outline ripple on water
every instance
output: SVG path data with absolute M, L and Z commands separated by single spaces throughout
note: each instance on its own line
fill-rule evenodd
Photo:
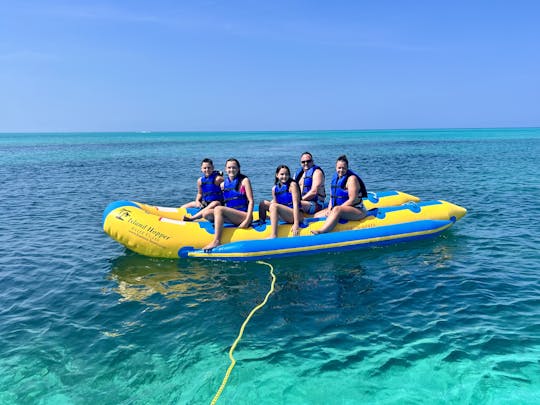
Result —
M 540 150 L 538 137 L 514 139 L 498 135 L 487 139 L 450 130 L 438 134 L 402 135 L 397 143 L 393 134 L 296 134 L 283 143 L 258 140 L 256 145 L 280 161 L 297 164 L 290 148 L 309 148 L 323 167 L 333 167 L 334 159 L 346 149 L 371 190 L 402 189 L 425 199 L 440 197 L 467 207 L 467 216 L 446 233 L 434 239 L 360 251 L 272 261 L 278 278 L 275 293 L 248 325 L 235 354 L 239 361 L 222 396 L 223 403 L 539 403 L 540 289 L 538 279 L 540 234 L 536 230 L 538 179 L 535 158 Z M 227 352 L 248 312 L 262 300 L 269 287 L 268 268 L 252 263 L 213 263 L 149 259 L 129 253 L 103 233 L 100 222 L 103 208 L 113 200 L 130 199 L 163 205 L 179 205 L 194 189 L 200 158 L 200 143 L 177 135 L 85 135 L 83 143 L 75 136 L 10 150 L 0 155 L 0 177 L 4 180 L 0 203 L 5 208 L 0 227 L 0 285 L 0 403 L 139 403 L 206 403 L 214 396 L 228 365 Z M 277 161 L 262 158 L 254 151 L 240 161 L 253 182 L 256 198 L 267 198 Z M 216 147 L 212 157 L 218 163 L 252 145 L 249 133 L 232 143 L 211 135 Z

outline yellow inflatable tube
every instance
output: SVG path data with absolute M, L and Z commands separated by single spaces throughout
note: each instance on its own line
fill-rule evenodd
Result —
M 187 247 L 199 249 L 211 242 L 213 238 L 214 230 L 212 224 L 206 221 L 187 222 L 182 220 L 186 213 L 186 209 L 154 206 L 130 201 L 119 201 L 109 204 L 103 215 L 103 229 L 112 238 L 131 250 L 146 256 L 168 258 L 178 258 L 180 249 Z M 418 202 L 420 198 L 398 191 L 387 191 L 379 193 L 371 193 L 364 201 L 366 208 L 370 209 L 400 205 L 409 202 Z M 259 226 L 242 229 L 230 226 L 224 228 L 222 243 L 257 239 L 266 239 L 270 234 L 270 227 L 264 224 Z M 287 236 L 290 230 L 290 225 L 280 225 L 278 235 Z M 301 229 L 301 235 L 310 235 L 310 224 Z M 321 222 L 314 222 L 313 226 L 319 227 Z M 338 225 L 335 231 L 339 231 L 344 225 Z

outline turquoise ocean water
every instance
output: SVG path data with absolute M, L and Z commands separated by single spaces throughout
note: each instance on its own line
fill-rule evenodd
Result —
M 0 231 L 0 404 L 206 404 L 214 397 L 229 364 L 227 353 L 249 311 L 263 299 L 271 284 L 267 267 L 260 264 L 151 259 L 131 253 L 104 234 L 101 227 L 102 210 L 113 200 L 128 199 L 172 207 L 193 199 L 200 160 L 208 155 L 220 169 L 228 157 L 237 157 L 253 183 L 256 200 L 269 197 L 276 165 L 283 163 L 296 168 L 301 153 L 308 149 L 327 173 L 327 189 L 337 155 L 347 153 L 352 168 L 361 174 L 369 191 L 401 190 L 426 199 L 444 199 L 468 208 L 468 215 L 436 239 L 380 248 L 271 261 L 277 276 L 276 292 L 250 322 L 234 355 L 238 362 L 218 403 L 239 404 L 402 404 L 431 403 L 480 404 L 540 404 L 540 166 L 540 129 L 441 130 L 250 133 L 128 133 L 0 134 Z

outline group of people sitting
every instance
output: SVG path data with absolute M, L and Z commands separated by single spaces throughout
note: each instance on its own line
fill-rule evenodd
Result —
M 367 191 L 363 181 L 357 174 L 350 170 L 347 157 L 343 155 L 336 160 L 336 170 L 331 183 L 331 199 L 326 207 L 325 175 L 323 170 L 315 164 L 311 153 L 305 151 L 300 158 L 301 166 L 293 177 L 287 165 L 278 166 L 275 173 L 275 184 L 272 190 L 272 201 L 262 200 L 258 208 L 260 221 L 265 221 L 269 213 L 271 228 L 270 238 L 277 238 L 279 220 L 292 224 L 291 230 L 292 236 L 297 236 L 305 214 L 317 217 L 327 217 L 321 229 L 311 231 L 314 235 L 331 231 L 340 219 L 351 220 L 360 220 L 366 216 L 366 210 L 363 205 L 362 198 L 367 197 Z M 211 159 L 205 158 L 201 164 L 202 175 L 197 182 L 198 192 L 195 200 L 182 206 L 184 208 L 201 208 L 197 214 L 183 217 L 186 222 L 204 218 L 215 223 L 215 239 L 203 249 L 208 250 L 220 245 L 225 221 L 246 229 L 252 224 L 253 211 L 255 206 L 252 187 L 249 178 L 241 173 L 239 160 L 233 158 L 226 160 L 225 175 L 215 170 Z

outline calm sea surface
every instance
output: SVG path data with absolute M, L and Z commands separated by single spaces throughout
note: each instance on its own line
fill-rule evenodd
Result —
M 337 155 L 347 153 L 351 168 L 361 174 L 369 191 L 401 190 L 425 199 L 444 199 L 468 208 L 468 214 L 440 237 L 431 240 L 338 254 L 327 254 L 272 261 L 277 276 L 276 291 L 248 325 L 234 355 L 238 362 L 218 404 L 344 404 L 373 403 L 540 404 L 540 151 L 540 129 L 450 130 L 254 133 L 154 133 L 0 134 L 0 404 L 207 404 L 214 396 L 229 364 L 228 351 L 247 315 L 264 297 L 271 283 L 266 265 L 154 259 L 133 254 L 105 235 L 101 227 L 102 210 L 113 200 L 126 199 L 173 207 L 193 199 L 201 158 L 211 157 L 219 169 L 230 156 L 240 159 L 242 171 L 252 179 L 256 200 L 269 197 L 276 165 L 284 163 L 296 169 L 300 154 L 308 149 L 327 173 L 327 189 Z

